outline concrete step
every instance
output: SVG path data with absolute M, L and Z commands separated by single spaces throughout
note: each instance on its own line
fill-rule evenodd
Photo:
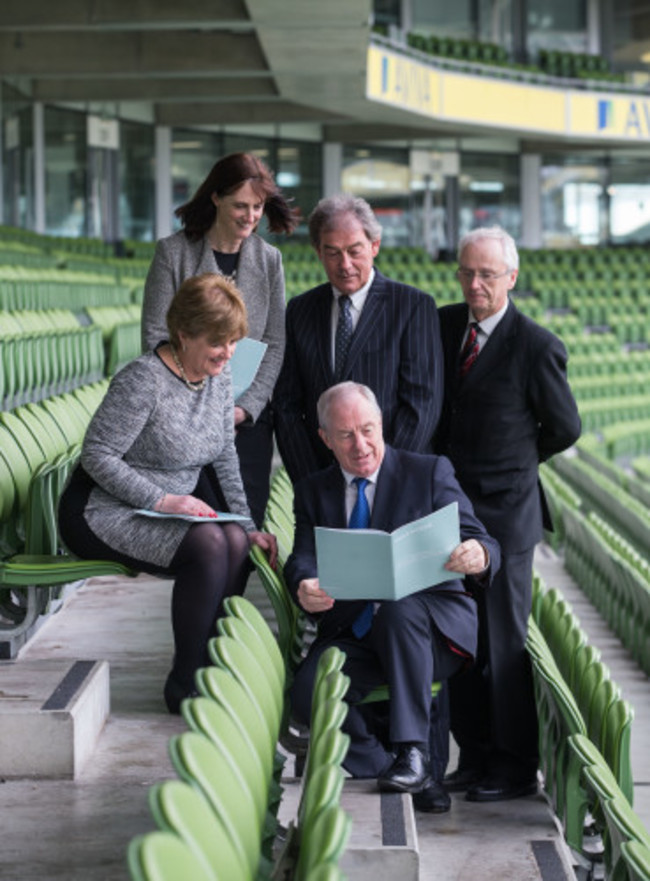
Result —
M 92 753 L 110 711 L 109 667 L 106 661 L 80 660 L 36 660 L 0 663 L 0 776 L 7 779 L 24 778 L 59 778 L 75 779 Z
M 352 824 L 350 839 L 339 865 L 344 875 L 351 881 L 396 881 L 419 881 L 419 855 L 417 834 L 411 796 L 394 793 L 378 793 L 375 780 L 360 780 L 346 779 L 341 798 L 341 805 L 351 818 Z M 280 821 L 286 825 L 296 817 L 301 787 L 300 780 L 292 778 L 282 780 L 284 790 L 280 812 Z

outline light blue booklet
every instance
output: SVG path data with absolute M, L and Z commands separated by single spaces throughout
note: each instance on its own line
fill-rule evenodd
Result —
M 454 502 L 438 511 L 402 526 L 391 533 L 369 529 L 335 529 L 316 527 L 315 532 L 319 584 L 332 598 L 341 599 L 396 600 L 433 585 L 461 577 L 456 573 L 450 572 L 443 567 L 452 550 L 460 544 L 458 504 Z
M 243 337 L 236 345 L 234 354 L 230 360 L 233 390 L 233 396 L 236 401 L 250 386 L 256 374 L 267 347 L 266 343 L 246 337 Z
M 172 513 L 157 512 L 149 509 L 137 509 L 135 513 L 152 518 L 165 519 L 179 519 L 191 522 L 220 522 L 247 521 L 249 518 L 243 515 L 227 512 L 216 512 L 218 517 L 214 518 L 206 516 Z

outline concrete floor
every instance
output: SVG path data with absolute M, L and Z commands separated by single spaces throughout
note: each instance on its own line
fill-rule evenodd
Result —
M 147 803 L 147 788 L 155 781 L 175 776 L 166 753 L 169 736 L 186 728 L 183 720 L 166 714 L 162 698 L 162 688 L 171 657 L 172 643 L 169 616 L 170 583 L 143 576 L 133 580 L 101 579 L 83 586 L 23 649 L 17 662 L 59 659 L 107 660 L 110 666 L 111 712 L 94 751 L 76 780 L 5 780 L 0 787 L 0 803 L 4 832 L 0 846 L 0 877 L 5 881 L 126 881 L 125 851 L 132 836 L 153 828 Z M 454 881 L 470 877 L 475 881 L 558 881 L 572 877 L 559 834 L 543 797 L 539 796 L 493 805 L 471 804 L 454 795 L 452 810 L 446 815 L 415 815 L 420 857 L 419 881 Z M 638 707 L 635 729 L 647 737 L 650 686 L 646 677 L 612 664 L 612 675 Z M 641 769 L 637 811 L 646 812 L 650 775 L 643 765 L 643 738 L 635 737 L 635 758 Z M 372 816 L 372 794 L 357 792 L 354 813 L 359 825 Z M 548 581 L 559 585 L 557 561 L 547 557 Z M 588 610 L 575 609 L 589 633 Z M 250 597 L 260 599 L 262 590 L 252 582 Z M 606 652 L 599 635 L 592 639 Z M 375 872 L 364 874 L 378 881 Z

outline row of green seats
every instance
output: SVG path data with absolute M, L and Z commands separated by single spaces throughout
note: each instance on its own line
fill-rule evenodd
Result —
M 5 411 L 26 403 L 37 401 L 101 379 L 104 375 L 104 351 L 101 329 L 95 326 L 83 327 L 78 326 L 74 329 L 52 330 L 39 333 L 23 333 L 0 338 L 0 404 Z
M 644 827 L 632 809 L 633 787 L 630 760 L 630 739 L 633 709 L 619 694 L 600 658 L 600 652 L 588 643 L 577 619 L 558 591 L 548 591 L 538 579 L 534 591 L 533 615 L 530 620 L 527 647 L 531 658 L 539 722 L 540 750 L 545 789 L 564 832 L 566 842 L 584 876 L 591 877 L 605 864 L 605 879 L 619 877 L 621 855 L 612 824 L 602 801 L 602 791 L 596 792 L 589 779 L 588 769 L 596 768 L 621 803 L 621 812 L 637 831 Z M 646 841 L 647 833 L 644 829 L 641 840 Z
M 639 454 L 650 453 L 650 417 L 646 415 L 632 421 L 607 425 L 602 428 L 603 441 L 609 458 L 628 457 L 634 457 Z
M 624 424 L 646 420 L 650 418 L 650 394 L 646 393 L 642 395 L 627 395 L 623 398 L 613 397 L 582 401 L 579 408 L 584 431 L 607 430 L 607 426 L 613 426 L 613 430 L 625 437 L 630 428 Z M 636 450 L 637 442 L 633 441 Z M 627 434 L 631 438 L 633 434 Z
M 617 550 L 608 534 L 612 528 L 600 517 L 591 513 L 587 517 L 576 511 L 567 508 L 564 513 L 565 525 L 565 562 L 566 568 L 645 672 L 650 675 L 650 586 L 643 568 L 630 561 Z
M 189 730 L 170 739 L 169 752 L 179 778 L 154 785 L 149 792 L 149 802 L 158 830 L 135 837 L 128 848 L 128 863 L 132 881 L 183 881 L 190 876 L 197 881 L 217 881 L 234 878 L 249 881 L 290 876 L 298 881 L 320 878 L 329 881 L 343 879 L 337 863 L 345 848 L 351 823 L 339 804 L 343 780 L 341 764 L 349 743 L 339 728 L 346 711 L 342 700 L 346 687 L 344 674 L 319 667 L 319 689 L 315 688 L 311 769 L 304 783 L 295 821 L 281 839 L 278 835 L 277 813 L 282 793 L 280 777 L 282 767 L 276 749 L 283 708 L 285 671 L 282 656 L 269 627 L 257 609 L 247 600 L 237 597 L 225 600 L 225 614 L 217 623 L 217 635 L 208 644 L 213 665 L 197 671 L 196 680 L 199 696 L 184 700 L 181 710 Z
M 89 275 L 64 271 L 48 272 L 23 271 L 13 266 L 10 272 L 7 267 L 0 267 L 0 309 L 8 311 L 29 310 L 44 310 L 58 308 L 80 311 L 89 305 L 94 306 L 124 305 L 134 302 L 137 298 L 139 289 L 129 285 L 115 284 L 112 279 L 95 274 Z
M 67 309 L 56 309 L 7 311 L 0 311 L 0 338 L 16 334 L 30 332 L 40 332 L 57 329 L 64 329 L 69 330 L 79 327 L 79 320 L 73 312 Z
M 588 462 L 581 458 L 558 455 L 551 462 L 551 467 L 572 485 L 583 499 L 588 508 L 603 517 L 610 523 L 645 556 L 650 556 L 650 510 L 628 492 Z
M 579 456 L 643 504 L 650 510 L 650 490 L 634 471 L 624 467 L 615 460 L 624 454 L 613 446 L 612 439 L 607 437 L 607 433 L 619 428 L 627 443 L 630 436 L 635 437 L 638 433 L 639 423 L 625 423 L 621 426 L 610 426 L 604 429 L 603 435 L 599 436 L 595 434 L 584 434 L 576 444 Z M 650 420 L 641 423 L 650 449 Z

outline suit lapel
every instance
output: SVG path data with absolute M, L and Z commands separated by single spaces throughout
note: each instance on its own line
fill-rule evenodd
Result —
M 350 378 L 353 369 L 362 352 L 366 351 L 368 347 L 368 342 L 381 319 L 386 305 L 386 278 L 375 270 L 375 276 L 369 290 L 354 333 L 351 342 L 343 374 L 344 379 Z
M 335 464 L 323 474 L 323 484 L 320 488 L 320 502 L 322 506 L 323 521 L 321 525 L 331 528 L 345 528 L 347 525 L 345 511 L 345 480 L 339 466 Z
M 459 395 L 469 390 L 493 371 L 503 359 L 509 357 L 516 329 L 517 309 L 511 301 L 505 314 L 488 339 L 475 363 L 459 386 Z
M 312 336 L 316 341 L 316 349 L 315 356 L 318 364 L 327 386 L 333 385 L 334 377 L 332 362 L 332 338 L 331 334 L 332 322 L 332 312 L 333 296 L 331 287 L 328 283 L 317 289 L 311 317 L 312 327 L 314 331 Z
M 378 476 L 370 524 L 371 528 L 377 528 L 388 532 L 392 531 L 394 519 L 393 514 L 396 504 L 396 500 L 400 498 L 399 475 L 399 466 L 392 448 L 386 445 L 384 458 Z

